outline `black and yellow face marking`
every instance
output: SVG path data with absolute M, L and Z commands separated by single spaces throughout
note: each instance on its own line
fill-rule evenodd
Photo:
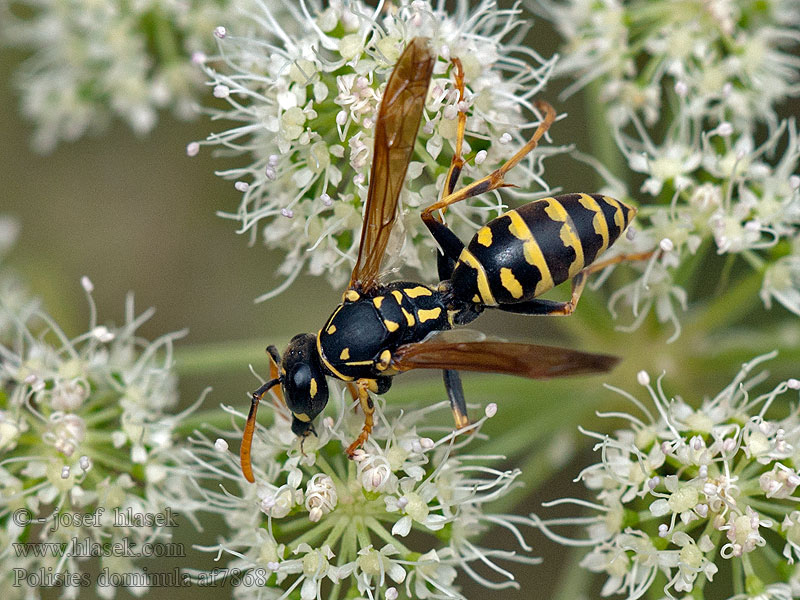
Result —
M 538 200 L 509 211 L 482 227 L 467 246 L 462 250 L 452 276 L 453 291 L 464 301 L 491 306 L 527 301 L 537 297 L 559 284 L 572 278 L 589 265 L 620 236 L 635 215 L 635 209 L 617 200 L 602 195 L 570 194 Z

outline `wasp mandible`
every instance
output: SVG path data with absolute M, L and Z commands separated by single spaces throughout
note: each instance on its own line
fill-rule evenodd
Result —
M 544 117 L 530 140 L 498 170 L 456 191 L 456 186 L 465 161 L 461 155 L 467 114 L 459 112 L 456 145 L 442 199 L 422 211 L 422 219 L 442 250 L 438 254 L 438 286 L 406 281 L 383 283 L 379 280 L 381 264 L 398 211 L 398 200 L 413 151 L 436 58 L 426 38 L 414 38 L 401 55 L 387 83 L 375 125 L 374 152 L 358 256 L 342 301 L 319 331 L 293 336 L 282 358 L 274 346 L 268 346 L 272 378 L 254 392 L 240 451 L 242 471 L 248 481 L 254 481 L 249 458 L 258 402 L 273 386 L 292 413 L 292 432 L 301 437 L 313 432 L 313 422 L 328 402 L 327 376 L 347 382 L 364 413 L 363 432 L 345 451 L 351 457 L 372 431 L 374 406 L 369 393 L 386 393 L 395 375 L 415 368 L 441 369 L 457 428 L 469 423 L 458 370 L 512 374 L 537 379 L 609 370 L 617 361 L 616 357 L 538 345 L 492 341 L 460 341 L 436 334 L 473 321 L 487 308 L 528 315 L 568 315 L 574 311 L 589 274 L 614 262 L 641 256 L 624 256 L 597 263 L 593 262 L 620 236 L 635 215 L 635 208 L 606 196 L 577 193 L 537 200 L 500 215 L 481 228 L 466 246 L 444 223 L 442 213 L 452 204 L 507 185 L 503 176 L 533 150 L 555 119 L 555 110 L 543 100 L 534 104 Z M 538 298 L 541 294 L 571 278 L 572 298 L 564 303 Z M 463 101 L 464 75 L 459 59 L 453 58 L 455 81 Z

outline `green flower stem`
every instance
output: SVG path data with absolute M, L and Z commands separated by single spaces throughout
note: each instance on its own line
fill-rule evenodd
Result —
M 686 331 L 712 331 L 716 329 L 722 329 L 743 317 L 750 312 L 759 299 L 758 293 L 761 287 L 763 276 L 762 272 L 752 272 L 737 282 L 724 293 L 713 298 L 698 314 L 691 316 L 685 326 Z
M 343 534 L 341 548 L 339 555 L 340 561 L 340 565 L 351 561 L 351 557 L 355 556 L 357 552 L 357 538 L 355 530 L 353 527 L 348 527 Z
M 370 536 L 369 531 L 362 517 L 357 517 L 350 522 L 355 528 L 360 548 L 364 548 L 370 545 L 371 540 Z
M 99 411 L 87 415 L 84 419 L 87 429 L 98 427 L 102 422 L 117 418 L 122 411 L 118 405 L 114 405 Z
M 312 546 L 317 546 L 312 541 L 318 539 L 326 532 L 337 524 L 337 521 L 330 519 L 323 519 L 322 521 L 297 538 L 292 543 L 292 550 L 298 547 L 301 543 L 305 542 Z
M 105 467 L 113 470 L 119 473 L 129 473 L 131 468 L 129 460 L 121 460 L 113 457 L 108 450 L 101 452 L 98 449 L 88 448 L 84 451 L 94 463 L 101 464 Z
M 734 595 L 744 594 L 744 577 L 742 561 L 736 560 L 731 561 L 731 565 L 733 573 L 733 585 Z
M 333 547 L 336 542 L 344 533 L 346 529 L 350 524 L 350 520 L 346 518 L 340 518 L 328 534 L 322 543 L 321 546 L 327 545 Z
M 396 548 L 405 556 L 409 555 L 413 552 L 394 536 L 384 528 L 382 524 L 378 520 L 373 517 L 365 517 L 365 523 L 368 528 L 380 538 L 388 544 L 392 544 Z
M 592 578 L 592 574 L 588 569 L 580 568 L 580 563 L 586 552 L 585 548 L 576 547 L 569 550 L 569 556 L 562 568 L 562 575 L 560 578 L 560 583 L 552 597 L 553 600 L 573 600 L 577 598 L 586 598 L 590 597 L 589 588 Z
M 629 174 L 627 167 L 612 135 L 599 133 L 611 131 L 607 118 L 606 105 L 598 100 L 602 95 L 602 83 L 599 79 L 595 79 L 587 87 L 587 92 L 581 95 L 585 100 L 585 106 L 588 123 L 588 131 L 595 133 L 590 138 L 592 156 L 602 157 L 602 162 L 615 177 L 625 180 L 622 174 Z M 598 185 L 606 185 L 605 181 L 598 179 Z

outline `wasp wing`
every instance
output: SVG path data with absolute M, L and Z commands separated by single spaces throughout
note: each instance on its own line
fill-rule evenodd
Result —
M 391 368 L 400 371 L 416 369 L 444 369 L 508 374 L 537 379 L 543 379 L 581 374 L 605 372 L 611 370 L 619 360 L 616 356 L 588 353 L 564 348 L 530 344 L 495 341 L 447 341 L 434 337 L 422 342 L 402 345 L 394 352 Z
M 396 216 L 399 196 L 413 151 L 435 60 L 429 47 L 427 38 L 417 37 L 410 42 L 396 64 L 386 86 L 375 126 L 375 139 L 369 186 L 358 256 L 350 281 L 350 288 L 365 291 L 373 287 L 377 282 L 381 264 Z

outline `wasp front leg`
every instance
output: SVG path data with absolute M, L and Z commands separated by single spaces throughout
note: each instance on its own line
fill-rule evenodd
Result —
M 346 449 L 346 453 L 350 459 L 354 458 L 355 451 L 367 441 L 374 425 L 373 414 L 374 416 L 374 404 L 369 394 L 370 390 L 377 392 L 378 389 L 376 380 L 366 379 L 358 379 L 356 383 L 358 398 L 361 407 L 364 414 L 364 424 L 361 432 L 357 439 Z

